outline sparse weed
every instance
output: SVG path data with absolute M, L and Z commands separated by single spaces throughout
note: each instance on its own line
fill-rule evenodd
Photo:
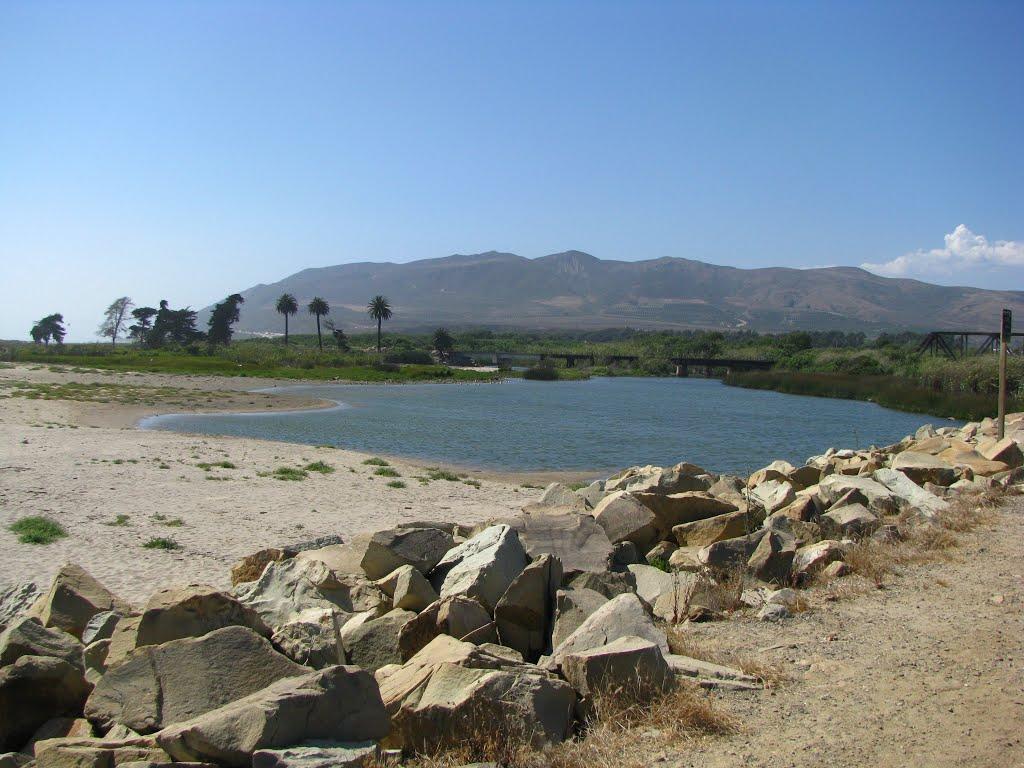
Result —
M 48 544 L 68 535 L 64 527 L 59 523 L 51 518 L 42 516 L 29 516 L 15 522 L 9 526 L 9 530 L 17 535 L 19 542 L 31 544 Z
M 143 547 L 148 549 L 173 550 L 177 550 L 182 547 L 173 539 L 161 537 L 155 537 L 150 539 L 143 544 Z

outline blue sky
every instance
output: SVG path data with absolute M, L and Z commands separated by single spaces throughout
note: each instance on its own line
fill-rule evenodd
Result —
M 301 268 L 365 260 L 406 260 L 497 249 L 533 257 L 576 247 L 603 258 L 637 259 L 678 256 L 743 267 L 853 265 L 940 282 L 1024 289 L 1024 45 L 1024 2 L 715 2 L 186 2 L 9 2 L 0 2 L 0 252 L 7 297 L 0 318 L 0 338 L 25 337 L 32 319 L 63 310 L 75 339 L 90 339 L 108 301 L 126 293 L 140 303 L 200 306 L 258 282 L 272 282 Z

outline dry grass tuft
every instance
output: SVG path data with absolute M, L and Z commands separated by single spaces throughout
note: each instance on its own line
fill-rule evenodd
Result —
M 699 638 L 682 628 L 667 628 L 667 639 L 671 653 L 717 664 L 737 668 L 747 674 L 757 678 L 768 688 L 779 687 L 790 679 L 781 665 L 756 655 L 747 652 L 715 648 L 704 639 Z
M 854 572 L 880 588 L 884 587 L 886 579 L 904 565 L 948 559 L 952 550 L 959 546 L 960 540 L 957 534 L 968 533 L 978 528 L 993 525 L 998 518 L 997 508 L 1005 501 L 1007 494 L 999 489 L 977 494 L 964 494 L 951 501 L 949 509 L 941 513 L 932 522 L 921 522 L 905 517 L 899 521 L 899 537 L 896 541 L 861 540 L 846 553 L 844 559 Z M 830 598 L 837 599 L 841 590 L 829 584 Z
M 591 715 L 583 725 L 577 738 L 539 750 L 531 747 L 527 738 L 515 728 L 504 729 L 482 728 L 479 737 L 471 744 L 465 744 L 430 755 L 422 755 L 402 764 L 419 768 L 453 768 L 473 762 L 494 762 L 505 768 L 647 768 L 658 752 L 674 752 L 703 736 L 733 733 L 738 727 L 737 719 L 716 706 L 704 691 L 691 684 L 680 684 L 664 695 L 644 700 L 621 691 L 592 701 Z M 388 763 L 378 762 L 373 765 L 383 768 Z

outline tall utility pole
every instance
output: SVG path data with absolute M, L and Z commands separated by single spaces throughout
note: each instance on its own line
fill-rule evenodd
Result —
M 998 439 L 1002 440 L 1005 435 L 1007 356 L 1007 347 L 1012 337 L 1012 310 L 1003 308 L 1000 337 L 998 415 Z

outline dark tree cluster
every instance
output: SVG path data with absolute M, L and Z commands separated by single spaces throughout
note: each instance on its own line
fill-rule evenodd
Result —
M 64 319 L 61 313 L 54 313 L 43 318 L 33 325 L 30 331 L 31 337 L 34 343 L 43 343 L 45 347 L 52 341 L 58 344 L 62 344 L 66 334 L 66 329 L 64 325 Z

